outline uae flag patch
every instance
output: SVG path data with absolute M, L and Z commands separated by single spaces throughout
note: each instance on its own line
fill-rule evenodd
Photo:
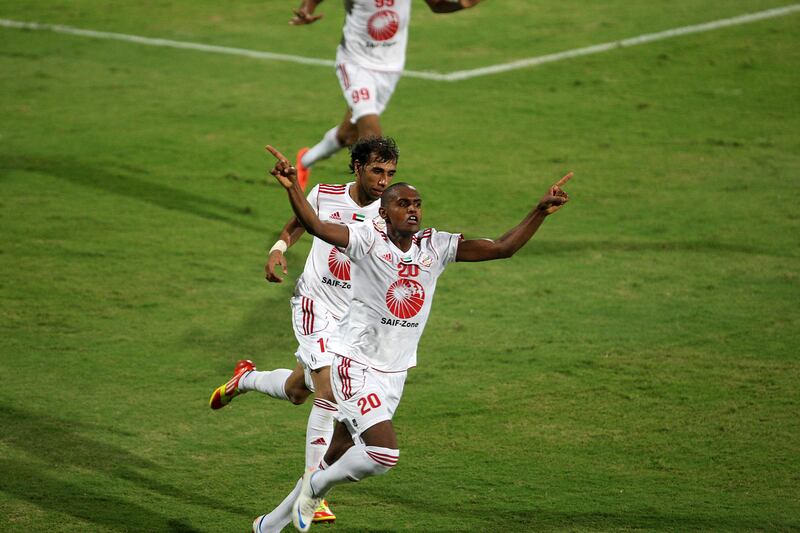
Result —
M 352 219 L 356 221 L 361 222 L 365 220 L 365 215 L 359 213 L 355 213 L 352 215 Z

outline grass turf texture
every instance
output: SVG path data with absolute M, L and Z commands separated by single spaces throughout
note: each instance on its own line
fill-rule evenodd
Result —
M 439 283 L 434 310 L 396 420 L 403 458 L 392 474 L 335 490 L 336 531 L 701 530 L 791 530 L 800 528 L 799 250 L 800 124 L 800 14 L 453 84 L 403 78 L 382 124 L 402 149 L 398 178 L 417 183 L 426 201 L 426 224 L 476 237 L 498 235 L 521 218 L 554 179 L 573 169 L 572 203 L 544 225 L 534 241 L 510 261 L 450 267 Z M 337 122 L 344 108 L 330 69 L 0 28 L 0 370 L 5 386 L 0 394 L 0 531 L 247 531 L 253 517 L 278 503 L 301 472 L 307 406 L 295 407 L 250 394 L 219 413 L 207 409 L 207 397 L 243 355 L 265 369 L 292 366 L 295 343 L 289 325 L 290 282 L 268 286 L 261 278 L 265 252 L 290 214 L 285 195 L 265 170 L 271 163 L 261 149 L 268 142 L 291 154 Z M 482 66 L 789 4 L 754 0 L 699 7 L 696 2 L 542 2 L 488 1 L 472 12 L 436 17 L 416 2 L 408 68 L 444 71 Z M 0 4 L 0 17 L 328 58 L 339 38 L 342 6 L 333 1 L 320 7 L 327 17 L 312 28 L 286 26 L 290 6 L 275 2 L 120 2 L 33 2 Z M 314 181 L 342 181 L 348 156 L 341 154 L 315 167 Z M 301 270 L 308 239 L 289 253 L 291 279 Z

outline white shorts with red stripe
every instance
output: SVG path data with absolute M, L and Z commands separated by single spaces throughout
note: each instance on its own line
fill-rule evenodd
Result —
M 352 112 L 351 122 L 355 124 L 358 119 L 366 115 L 374 114 L 379 115 L 384 111 L 391 97 L 400 78 L 400 72 L 385 72 L 364 68 L 350 62 L 341 62 L 337 60 L 336 73 L 346 102 Z
M 291 299 L 291 304 L 293 319 L 293 329 L 298 342 L 298 347 L 295 354 L 298 361 L 304 366 L 307 375 L 306 384 L 310 383 L 309 371 L 332 365 L 332 355 L 326 349 L 328 339 L 336 328 L 338 323 L 334 316 L 330 314 L 324 304 L 303 296 L 296 296 Z
M 334 353 L 331 369 L 331 376 L 333 391 L 339 410 L 336 419 L 347 426 L 352 435 L 356 436 L 378 423 L 387 420 L 391 420 L 399 404 L 407 375 L 407 371 L 388 373 L 378 371 L 355 361 Z

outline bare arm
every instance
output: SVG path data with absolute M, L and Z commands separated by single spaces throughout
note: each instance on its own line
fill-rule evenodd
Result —
M 448 13 L 470 8 L 478 4 L 481 0 L 460 0 L 456 1 L 448 0 L 425 0 L 432 11 L 436 13 Z
M 282 272 L 287 275 L 287 264 L 284 252 L 278 249 L 269 253 L 268 261 L 265 265 L 265 277 L 267 281 L 272 282 L 280 283 L 284 280 L 276 272 L 276 267 L 280 265 Z M 296 217 L 292 217 L 287 223 L 281 232 L 279 239 L 285 242 L 287 248 L 291 247 L 301 237 L 305 230 Z
M 516 226 L 496 240 L 486 239 L 477 239 L 465 240 L 459 243 L 455 261 L 485 261 L 510 257 L 526 244 L 539 228 L 547 216 L 555 212 L 569 200 L 568 196 L 561 188 L 574 174 L 569 173 L 554 184 L 524 219 Z
M 278 161 L 270 172 L 287 191 L 290 203 L 297 219 L 311 235 L 315 236 L 335 246 L 345 248 L 349 242 L 349 231 L 346 226 L 338 224 L 325 222 L 320 219 L 306 199 L 297 182 L 297 172 L 295 167 L 276 149 L 269 145 L 265 148 L 275 156 Z
M 293 10 L 294 17 L 289 22 L 290 25 L 305 25 L 310 24 L 320 19 L 324 15 L 314 15 L 315 8 L 324 0 L 302 0 L 300 7 Z

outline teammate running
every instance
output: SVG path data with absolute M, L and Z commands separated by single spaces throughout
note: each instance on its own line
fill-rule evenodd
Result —
M 449 233 L 430 228 L 421 231 L 422 200 L 416 189 L 407 183 L 395 183 L 383 192 L 378 218 L 364 223 L 345 226 L 322 221 L 304 198 L 297 182 L 297 171 L 281 153 L 268 145 L 268 150 L 279 160 L 271 172 L 287 190 L 290 202 L 297 218 L 311 234 L 342 250 L 350 258 L 353 293 L 349 309 L 329 341 L 328 349 L 333 355 L 332 387 L 339 409 L 332 443 L 317 469 L 308 469 L 294 489 L 272 512 L 256 519 L 252 527 L 256 533 L 279 531 L 291 520 L 299 531 L 308 531 L 318 503 L 331 488 L 346 481 L 359 481 L 367 477 L 386 473 L 400 458 L 392 417 L 399 403 L 408 369 L 416 365 L 417 346 L 429 314 L 437 279 L 448 263 L 455 261 L 483 261 L 510 257 L 530 239 L 546 218 L 566 203 L 569 197 L 561 188 L 571 178 L 572 172 L 553 185 L 524 219 L 498 239 L 463 239 L 462 235 Z
M 330 129 L 313 148 L 302 148 L 297 155 L 298 182 L 304 190 L 310 174 L 310 169 L 317 161 L 330 157 L 344 147 L 352 145 L 359 138 L 382 135 L 379 117 L 386 107 L 404 68 L 412 0 L 345 0 L 345 18 L 341 41 L 336 51 L 336 73 L 347 107 L 344 118 L 340 124 Z M 290 25 L 308 25 L 320 19 L 323 15 L 315 15 L 315 9 L 323 0 L 302 0 L 299 9 L 295 9 Z M 432 11 L 438 13 L 447 13 L 473 7 L 481 0 L 425 0 Z
M 331 441 L 334 416 L 338 408 L 330 384 L 330 366 L 332 357 L 327 350 L 328 339 L 347 310 L 351 296 L 350 261 L 342 252 L 315 237 L 303 271 L 297 282 L 291 303 L 294 332 L 299 345 L 295 354 L 298 362 L 294 370 L 278 369 L 267 372 L 258 371 L 250 359 L 237 362 L 232 378 L 213 392 L 209 404 L 212 409 L 219 409 L 227 405 L 237 395 L 253 390 L 300 405 L 314 392 L 315 398 L 307 421 L 305 467 L 317 467 Z M 354 145 L 351 154 L 351 171 L 356 177 L 354 182 L 333 185 L 321 184 L 314 187 L 307 198 L 316 215 L 335 224 L 344 225 L 372 219 L 377 216 L 380 196 L 395 175 L 399 152 L 392 138 L 366 138 Z M 270 250 L 265 272 L 267 281 L 280 283 L 284 280 L 276 270 L 287 273 L 285 251 L 305 233 L 302 225 L 293 217 L 284 227 L 277 242 Z M 316 511 L 315 522 L 333 522 L 335 517 L 324 500 Z

